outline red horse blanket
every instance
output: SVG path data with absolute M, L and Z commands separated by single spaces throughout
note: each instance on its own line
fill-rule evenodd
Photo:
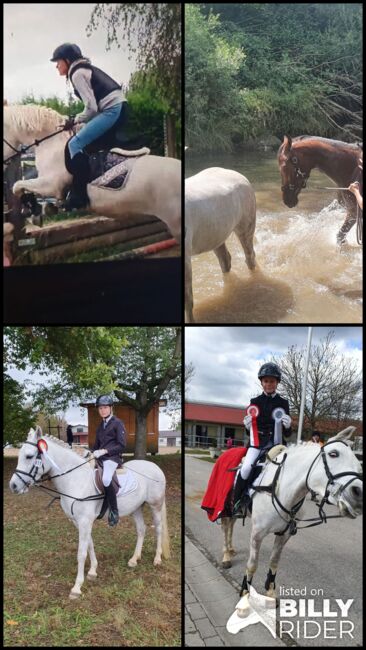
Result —
M 226 499 L 233 486 L 236 473 L 227 470 L 238 466 L 241 460 L 245 455 L 248 449 L 244 447 L 233 448 L 224 452 L 217 460 L 212 471 L 206 491 L 201 504 L 201 508 L 207 511 L 208 518 L 214 522 L 222 513 L 224 509 Z

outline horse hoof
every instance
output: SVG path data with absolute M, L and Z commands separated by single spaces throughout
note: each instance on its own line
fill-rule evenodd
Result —
M 74 600 L 78 599 L 81 595 L 82 594 L 79 594 L 71 592 L 69 595 L 69 599 Z
M 231 561 L 224 561 L 226 562 L 222 562 L 222 568 L 224 569 L 228 569 L 232 567 L 232 565 Z
M 153 565 L 156 566 L 157 566 L 161 565 L 162 561 L 161 563 L 161 559 L 154 559 Z
M 97 575 L 95 574 L 87 574 L 87 580 L 91 581 L 95 581 L 97 579 Z
M 128 561 L 128 566 L 131 568 L 133 568 L 137 566 L 137 561 L 128 560 L 130 561 Z

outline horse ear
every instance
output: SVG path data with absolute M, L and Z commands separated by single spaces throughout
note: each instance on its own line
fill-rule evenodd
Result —
M 328 442 L 332 442 L 340 440 L 347 441 L 349 441 L 349 444 L 353 444 L 350 440 L 352 437 L 356 429 L 356 427 L 352 426 L 350 426 L 340 432 L 335 436 L 329 439 Z
M 292 145 L 292 139 L 290 136 L 284 135 L 283 146 L 284 144 L 284 152 L 290 150 Z
M 41 438 L 43 435 L 41 427 L 38 424 L 35 432 L 37 440 Z

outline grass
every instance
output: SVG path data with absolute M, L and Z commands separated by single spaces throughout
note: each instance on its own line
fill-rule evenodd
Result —
M 133 570 L 126 565 L 132 555 L 136 541 L 135 526 L 131 517 L 121 518 L 118 527 L 110 529 L 104 519 L 93 524 L 93 540 L 98 562 L 98 579 L 94 582 L 84 581 L 81 599 L 69 601 L 69 592 L 75 581 L 77 570 L 78 533 L 73 524 L 68 521 L 57 501 L 49 510 L 45 508 L 51 498 L 33 488 L 25 495 L 12 495 L 7 485 L 16 465 L 16 458 L 4 458 L 4 647 L 29 646 L 81 646 L 134 647 L 138 646 L 167 647 L 181 646 L 181 455 L 165 455 L 148 458 L 159 465 L 167 477 L 167 509 L 171 548 L 171 558 L 158 567 L 153 566 L 155 551 L 155 537 L 150 509 L 144 505 L 144 516 L 147 527 L 141 562 Z M 85 574 L 89 569 L 89 562 L 87 558 Z

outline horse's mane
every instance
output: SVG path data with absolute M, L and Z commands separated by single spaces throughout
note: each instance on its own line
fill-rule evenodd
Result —
M 42 437 L 43 439 L 47 440 L 56 444 L 60 447 L 67 451 L 74 456 L 74 458 L 80 461 L 82 461 L 83 460 L 81 456 L 76 452 L 69 447 L 69 444 L 62 440 L 53 436 L 47 434 L 43 434 Z
M 66 118 L 53 109 L 46 107 L 33 104 L 27 104 L 25 105 L 16 105 L 4 106 L 4 119 L 8 121 L 8 124 L 29 131 L 37 131 L 45 129 L 54 129 L 64 123 L 65 119 Z

